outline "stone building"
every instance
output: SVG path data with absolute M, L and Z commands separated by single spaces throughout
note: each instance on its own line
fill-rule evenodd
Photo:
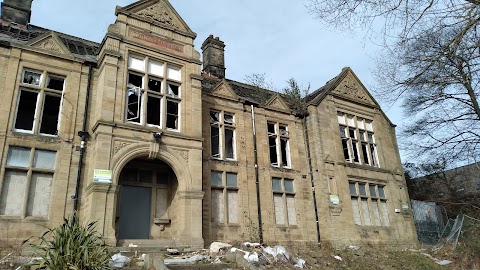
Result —
M 160 247 L 171 246 L 200 248 L 216 240 L 234 242 L 246 240 L 288 244 L 329 241 L 337 245 L 361 243 L 407 245 L 415 243 L 416 236 L 408 205 L 408 199 L 393 125 L 350 68 L 343 69 L 340 74 L 303 99 L 307 111 L 297 110 L 296 101 L 275 92 L 227 79 L 225 75 L 224 44 L 219 38 L 209 36 L 202 45 L 203 61 L 193 42 L 196 36 L 167 0 L 143 0 L 115 9 L 116 18 L 100 44 L 29 24 L 31 0 L 3 0 L 0 39 L 0 238 L 13 243 L 44 232 L 44 226 L 53 227 L 77 210 L 82 221 L 98 221 L 97 228 L 113 246 L 131 243 Z

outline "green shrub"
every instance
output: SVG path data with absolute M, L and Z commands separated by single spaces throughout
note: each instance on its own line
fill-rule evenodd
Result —
M 32 244 L 35 254 L 43 259 L 41 264 L 46 266 L 52 270 L 86 270 L 109 269 L 108 264 L 110 257 L 107 247 L 103 238 L 95 229 L 96 222 L 92 222 L 85 226 L 80 225 L 78 216 L 75 214 L 68 219 L 64 219 L 63 224 L 56 228 L 47 230 L 39 239 L 39 244 Z

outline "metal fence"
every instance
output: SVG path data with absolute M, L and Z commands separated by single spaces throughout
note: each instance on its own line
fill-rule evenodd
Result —
M 441 236 L 445 230 L 445 225 L 443 216 L 441 208 L 433 202 L 427 202 L 412 200 L 411 203 L 417 234 L 420 242 L 429 245 L 437 245 Z

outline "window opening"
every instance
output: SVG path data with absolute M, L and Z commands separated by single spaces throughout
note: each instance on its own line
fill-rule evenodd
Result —
M 270 162 L 272 166 L 287 167 L 291 167 L 290 162 L 289 137 L 288 126 L 277 123 L 267 123 L 268 138 L 269 152 Z
M 228 112 L 220 111 L 214 111 L 210 111 L 211 139 L 211 157 L 221 159 L 233 160 L 236 158 L 235 137 L 235 123 L 234 114 Z
M 175 130 L 179 130 L 181 95 L 180 90 L 181 68 L 173 68 L 164 63 L 147 58 L 149 57 L 129 56 L 128 67 L 129 68 L 127 90 L 126 121 L 143 125 L 148 125 Z M 175 80 L 175 82 L 168 81 Z
M 375 140 L 373 130 L 372 121 L 351 115 L 339 112 L 337 116 L 341 138 L 342 150 L 345 160 L 349 162 L 362 164 L 379 167 Z
M 22 75 L 22 84 L 19 93 L 16 113 L 14 126 L 14 130 L 18 132 L 35 133 L 46 135 L 58 135 L 58 130 L 60 113 L 62 96 L 65 82 L 65 78 L 60 76 L 50 74 L 46 72 L 27 70 L 23 70 Z

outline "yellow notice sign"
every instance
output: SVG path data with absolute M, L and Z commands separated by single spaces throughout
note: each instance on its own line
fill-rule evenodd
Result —
M 93 182 L 97 182 L 110 183 L 112 182 L 112 171 L 110 170 L 95 169 L 94 172 Z

